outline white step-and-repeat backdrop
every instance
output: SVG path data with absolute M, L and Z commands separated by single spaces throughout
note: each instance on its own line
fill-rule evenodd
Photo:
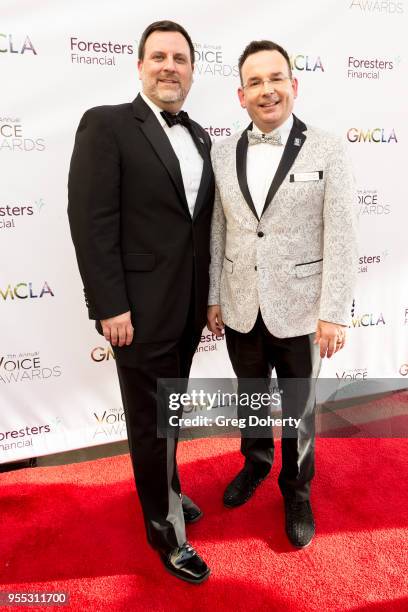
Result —
M 76 127 L 84 111 L 91 106 L 131 101 L 140 89 L 136 66 L 138 40 L 147 23 L 160 19 L 172 19 L 187 27 L 196 46 L 195 81 L 185 108 L 217 140 L 245 127 L 249 120 L 237 101 L 238 74 L 237 59 L 249 40 L 268 38 L 288 48 L 300 87 L 295 112 L 304 121 L 339 134 L 347 144 L 354 164 L 359 196 L 356 204 L 360 230 L 359 275 L 347 348 L 324 365 L 322 376 L 354 379 L 380 377 L 401 379 L 408 376 L 408 319 L 407 248 L 408 206 L 406 194 L 407 160 L 407 2 L 363 0 L 236 0 L 232 5 L 213 0 L 140 3 L 129 0 L 87 0 L 83 2 L 56 0 L 1 0 L 0 17 L 0 463 L 119 440 L 126 437 L 125 423 L 111 349 L 97 333 L 87 316 L 67 220 L 67 175 Z M 232 376 L 224 340 L 217 340 L 205 329 L 193 365 L 193 376 Z

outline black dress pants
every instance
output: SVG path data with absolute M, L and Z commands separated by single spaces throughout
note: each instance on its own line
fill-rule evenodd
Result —
M 282 419 L 293 418 L 301 419 L 299 428 L 285 427 L 282 432 L 282 467 L 278 481 L 283 496 L 301 501 L 307 500 L 310 495 L 310 486 L 314 473 L 315 405 L 315 386 L 321 363 L 318 345 L 313 345 L 314 333 L 290 338 L 276 338 L 267 330 L 260 312 L 253 328 L 249 333 L 241 333 L 226 326 L 225 331 L 227 347 L 234 371 L 238 379 L 239 393 L 257 391 L 263 393 L 268 392 L 271 372 L 275 367 L 279 386 L 282 391 Z M 271 469 L 274 453 L 272 429 L 259 437 L 246 437 L 244 432 L 241 442 L 241 451 L 245 458 L 246 465 L 261 475 L 266 475 Z M 239 407 L 239 416 L 245 418 L 248 414 L 248 409 Z M 262 379 L 261 386 L 259 380 L 251 384 L 250 379 Z
M 148 541 L 157 550 L 165 552 L 183 544 L 186 540 L 185 526 L 181 501 L 181 490 L 176 461 L 177 439 L 169 437 L 160 439 L 157 435 L 157 378 L 188 378 L 193 357 L 200 339 L 201 332 L 194 328 L 192 322 L 192 306 L 183 334 L 178 340 L 154 343 L 137 343 L 132 352 L 134 356 L 131 367 L 117 364 L 117 368 L 125 415 L 131 456 L 136 485 L 143 513 Z

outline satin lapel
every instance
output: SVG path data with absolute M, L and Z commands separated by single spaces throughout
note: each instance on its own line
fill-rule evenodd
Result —
M 259 222 L 259 219 L 248 187 L 247 176 L 247 160 L 248 140 L 247 131 L 252 128 L 252 122 L 242 134 L 237 143 L 236 152 L 236 169 L 238 182 L 242 193 L 249 207 Z
M 297 157 L 306 139 L 306 135 L 304 133 L 307 129 L 306 125 L 293 114 L 293 125 L 288 138 L 283 154 L 268 192 L 262 214 L 263 215 L 289 171 Z
M 204 139 L 201 136 L 195 124 L 191 120 L 191 129 L 189 129 L 190 134 L 203 160 L 209 156 L 209 151 Z
M 140 127 L 148 140 L 155 151 L 158 157 L 167 170 L 173 183 L 174 183 L 183 205 L 189 215 L 190 215 L 186 198 L 182 176 L 178 159 L 163 129 L 160 125 L 156 117 L 149 107 L 144 102 L 139 95 L 133 103 L 134 114 L 144 120 Z
M 193 219 L 195 219 L 206 201 L 206 195 L 211 181 L 212 171 L 210 152 L 208 147 L 204 139 L 200 134 L 195 124 L 192 121 L 190 133 L 195 144 L 203 160 L 203 168 L 199 188 L 197 194 L 196 201 L 194 206 Z
M 210 154 L 208 151 L 203 160 L 203 169 L 199 188 L 194 208 L 193 219 L 195 219 L 205 204 L 207 200 L 207 193 L 210 186 L 213 173 L 211 162 Z

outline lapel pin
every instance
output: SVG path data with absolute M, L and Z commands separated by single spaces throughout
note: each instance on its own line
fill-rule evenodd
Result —
M 294 141 L 294 146 L 296 146 L 300 147 L 301 145 L 301 139 L 299 138 L 295 138 Z
M 204 143 L 204 139 L 200 137 L 199 138 L 200 141 L 203 145 Z

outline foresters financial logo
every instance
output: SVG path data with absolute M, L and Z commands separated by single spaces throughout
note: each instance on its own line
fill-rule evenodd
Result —
M 26 425 L 12 430 L 4 431 L 0 431 L 0 448 L 4 451 L 6 451 L 32 446 L 36 436 L 40 435 L 43 436 L 52 432 L 51 424 L 42 424 L 40 425 L 32 426 Z
M 21 152 L 44 151 L 46 147 L 44 138 L 32 135 L 32 133 L 28 131 L 20 118 L 10 117 L 0 117 L 0 152 Z
M 347 140 L 352 143 L 397 143 L 398 141 L 394 128 L 358 128 L 352 127 L 347 132 Z
M 227 137 L 238 131 L 242 130 L 247 123 L 244 125 L 241 121 L 237 120 L 232 123 L 230 127 L 224 127 L 212 125 L 204 128 L 207 132 L 211 138 L 213 142 L 218 139 L 222 139 Z
M 97 424 L 92 438 L 104 439 L 108 439 L 113 437 L 117 438 L 118 437 L 125 438 L 127 434 L 125 416 L 123 408 L 117 409 L 111 409 L 93 413 L 94 420 Z
M 116 66 L 118 58 L 125 56 L 129 56 L 135 53 L 136 46 L 133 44 L 107 40 L 102 41 L 84 40 L 76 36 L 71 36 L 69 45 L 70 47 L 70 55 L 71 63 L 76 64 L 107 66 Z
M 49 297 L 55 297 L 53 291 L 47 281 L 42 282 L 20 282 L 16 284 L 9 283 L 7 286 L 0 286 L 0 303 L 3 301 L 22 300 Z
M 363 255 L 359 257 L 358 273 L 367 273 L 369 269 L 372 269 L 372 267 L 384 262 L 388 256 L 388 251 L 384 250 L 381 254 L 367 255 Z
M 20 35 L 12 34 L 0 33 L 0 54 L 21 55 L 25 55 L 36 56 L 37 52 L 29 36 L 27 35 Z
M 0 203 L 0 229 L 11 229 L 15 228 L 22 218 L 30 218 L 37 214 L 39 214 L 45 205 L 45 201 L 41 198 L 33 202 L 19 203 L 9 203 L 2 205 Z
M 231 135 L 232 131 L 230 127 L 222 127 L 208 126 L 210 127 L 205 127 L 205 129 L 212 139 L 213 140 L 218 137 L 224 138 Z
M 45 365 L 42 361 L 39 350 L 35 352 L 0 354 L 0 383 L 7 384 L 26 382 L 32 382 L 38 380 L 42 381 L 62 376 L 62 369 L 60 365 Z
M 320 56 L 308 55 L 303 54 L 299 53 L 290 55 L 290 61 L 291 67 L 293 71 L 312 72 L 324 72 L 324 68 L 323 63 Z
M 218 337 L 214 334 L 210 332 L 201 336 L 200 343 L 196 350 L 196 353 L 211 352 L 217 350 L 221 342 L 224 342 L 225 336 Z
M 239 74 L 238 66 L 236 64 L 230 63 L 224 58 L 224 51 L 221 45 L 215 45 L 204 43 L 194 43 L 194 47 L 195 65 L 194 70 L 196 75 L 220 77 L 237 77 Z
M 385 203 L 382 198 L 381 198 L 377 189 L 360 189 L 358 192 L 358 213 L 360 217 L 379 216 L 385 216 L 391 214 L 391 206 L 389 203 Z
M 385 73 L 394 71 L 400 62 L 400 58 L 389 59 L 369 58 L 357 58 L 349 55 L 347 62 L 347 78 L 352 79 L 378 80 Z
M 352 322 L 350 327 L 354 328 L 358 328 L 362 327 L 364 328 L 371 327 L 384 326 L 386 323 L 384 316 L 382 312 L 370 313 L 361 313 L 356 311 L 356 307 L 355 300 L 353 300 L 351 311 Z
M 404 10 L 404 1 L 386 0 L 352 0 L 349 5 L 349 10 L 357 10 L 362 12 L 371 13 L 395 15 L 403 14 Z

